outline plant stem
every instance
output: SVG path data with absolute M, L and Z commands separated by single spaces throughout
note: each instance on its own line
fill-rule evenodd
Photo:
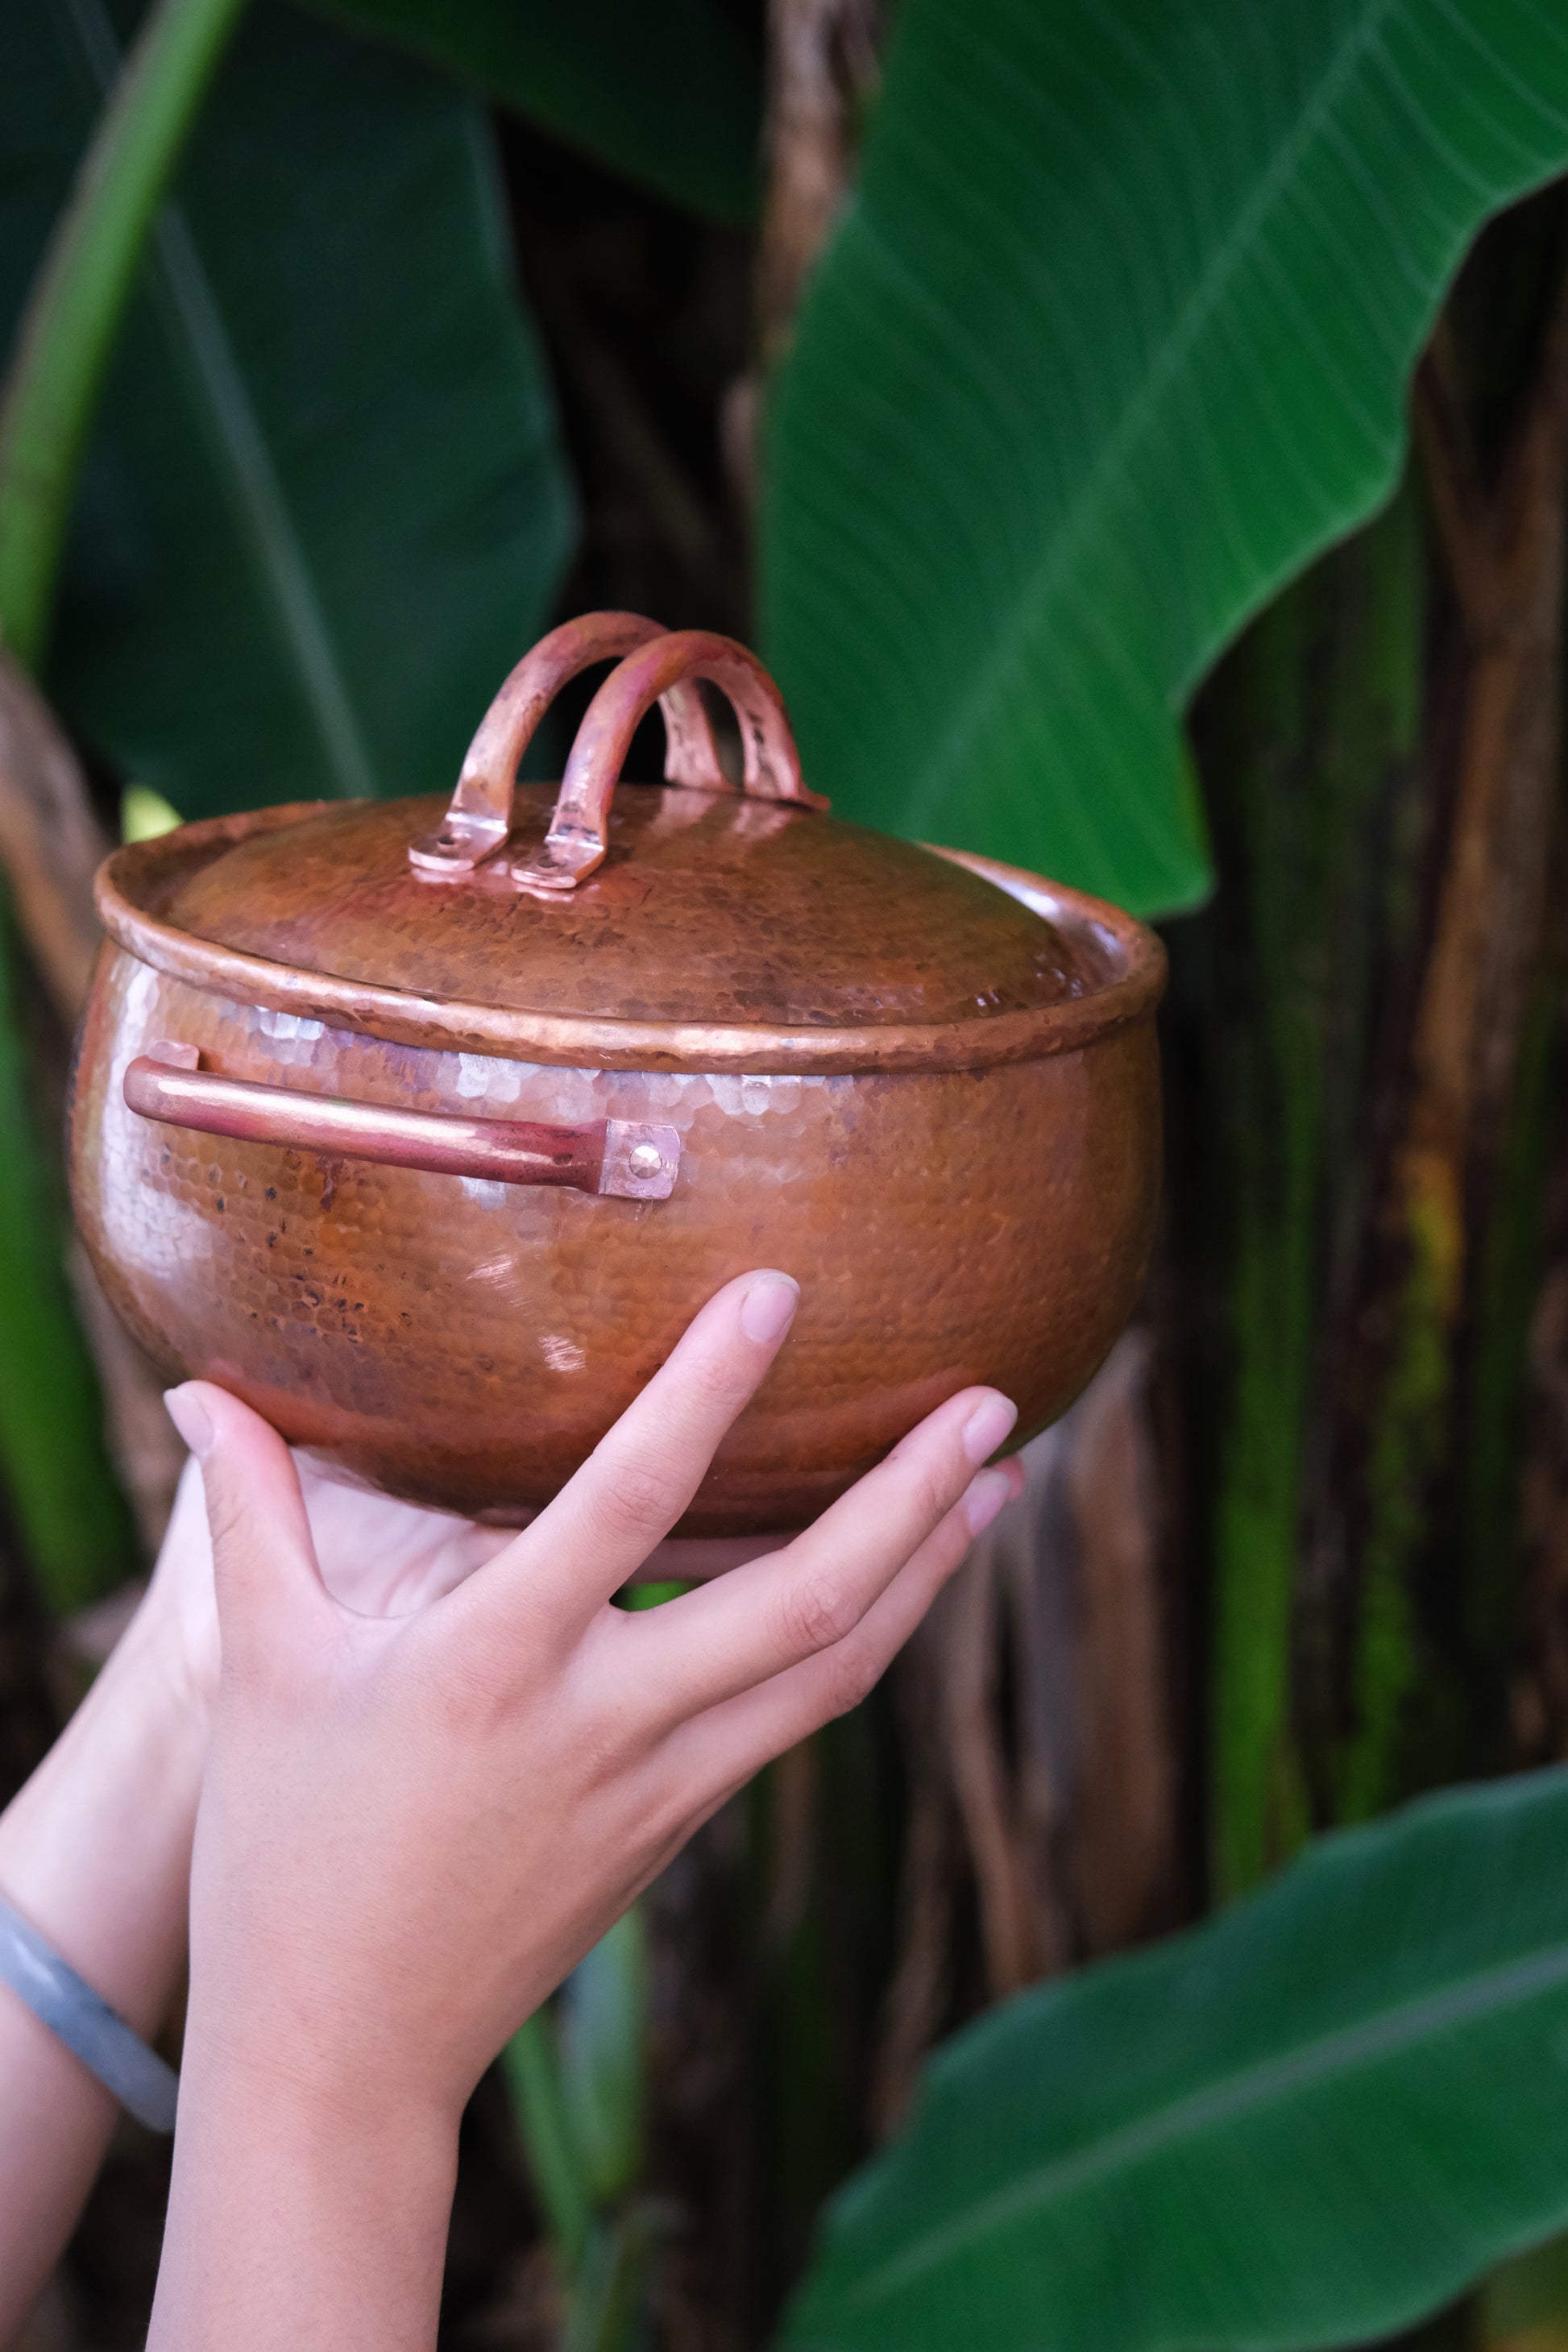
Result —
M 637 2330 L 656 2231 L 652 2217 L 646 2208 L 634 2204 L 610 2221 L 595 2223 L 573 2287 L 560 2341 L 560 2352 L 623 2352 Z
M 592 2206 L 563 2090 L 553 2021 L 547 2008 L 542 2008 L 517 2031 L 503 2053 L 503 2067 L 528 2164 L 554 2242 L 563 2278 L 573 2280 L 582 2261 L 593 2223 Z
M 570 2137 L 585 2193 L 595 2207 L 603 2210 L 631 2191 L 642 2172 L 645 2154 L 645 2085 L 648 1961 L 646 1925 L 640 1907 L 635 1904 L 579 1963 L 562 1989 L 553 2011 L 556 2074 Z
M 151 225 L 202 98 L 244 0 L 154 0 L 88 147 L 68 202 L 57 225 L 24 315 L 0 409 L 0 630 L 17 657 L 36 668 L 44 646 L 74 490 L 98 394 L 134 280 Z

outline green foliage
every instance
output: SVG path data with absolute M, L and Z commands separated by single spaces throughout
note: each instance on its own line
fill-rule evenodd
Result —
M 535 2011 L 510 2040 L 502 2054 L 502 2068 L 533 2184 L 560 2264 L 569 2276 L 582 2261 L 593 2230 L 593 2208 L 563 2090 L 555 2023 L 548 2005 Z
M 1554 1771 L 1432 1799 L 1372 1828 L 1326 1837 L 1268 1886 L 1197 1931 L 1026 1995 L 982 2018 L 937 2056 L 906 2134 L 843 2192 L 784 2336 L 794 2352 L 1284 2352 L 1378 2336 L 1440 2305 L 1504 2254 L 1542 2241 L 1568 2217 L 1568 1773 Z
M 107 108 L 32 296 L 0 413 L 0 631 L 19 658 L 35 662 L 46 635 L 58 564 L 83 446 L 103 373 L 141 259 L 149 224 L 216 63 L 237 15 L 241 0 L 154 0 Z
M 144 289 L 132 307 L 87 466 L 47 682 L 65 716 L 119 766 L 190 815 L 284 798 L 435 788 L 447 781 L 499 678 L 539 629 L 571 542 L 572 511 L 541 354 L 510 287 L 490 137 L 477 108 L 417 65 L 269 5 L 247 20 L 220 75 L 149 252 Z M 96 0 L 48 3 L 6 16 L 0 43 L 0 143 L 19 162 L 0 194 L 0 319 L 15 318 L 118 53 Z
M 1450 1297 L 1456 1237 L 1446 1217 L 1413 1220 L 1409 1262 L 1394 1298 L 1388 1364 L 1376 1402 L 1368 1464 L 1367 1527 L 1363 1546 L 1363 1583 L 1354 1675 L 1355 1730 L 1342 1759 L 1336 1811 L 1344 1821 L 1364 1820 L 1382 1811 L 1396 1797 L 1400 1736 L 1405 1710 L 1416 1681 L 1420 1663 L 1410 1584 L 1429 1526 L 1430 1498 L 1450 1433 L 1447 1417 L 1453 1378 Z
M 1393 487 L 1402 454 L 1405 378 L 1468 239 L 1487 215 L 1568 163 L 1568 26 L 1537 0 L 903 0 L 858 195 L 812 289 L 772 406 L 763 596 L 769 651 L 791 701 L 808 772 L 847 815 L 1029 862 L 1148 912 L 1193 903 L 1210 877 L 1178 723 L 1185 698 L 1226 639 L 1313 552 L 1373 510 Z
M 4 1181 L 0 1183 L 0 1477 L 10 1516 L 47 1601 L 61 1612 L 100 1597 L 134 1566 L 135 1546 L 129 1517 L 105 1454 L 98 1385 L 73 1311 L 63 1265 L 69 1218 L 58 1174 L 35 1144 L 35 1115 L 12 981 L 15 944 L 8 910 L 0 903 L 0 1130 L 7 1137 Z
M 712 0 L 598 0 L 591 9 L 551 0 L 315 0 L 344 24 L 388 37 L 680 206 L 732 225 L 745 224 L 756 209 L 762 58 L 733 16 Z
M 565 2312 L 560 2339 L 560 2352 L 626 2352 L 628 2346 L 645 2346 L 647 2340 L 644 2321 L 648 2267 L 657 2242 L 656 2216 L 647 2205 L 634 2203 L 610 2221 L 595 2222 Z
M 1208 887 L 1207 846 L 1179 719 L 1214 654 L 1285 579 L 1384 499 L 1400 465 L 1407 372 L 1468 239 L 1489 212 L 1568 162 L 1568 31 L 1534 0 L 903 0 L 861 189 L 811 295 L 770 414 L 763 589 L 768 634 L 815 777 L 849 814 L 1036 862 L 1146 911 L 1194 903 Z M 570 549 L 573 509 L 541 354 L 509 279 L 492 139 L 462 80 L 698 213 L 740 222 L 753 204 L 758 60 L 720 1 L 311 0 L 313 14 L 257 0 L 155 228 L 82 479 L 47 681 L 67 717 L 121 772 L 134 824 L 280 798 L 442 784 L 497 681 L 542 624 Z M 797 2352 L 1289 2352 L 1398 2327 L 1568 2220 L 1568 1776 L 1452 1797 L 1321 1848 L 1210 1927 L 994 2011 L 937 2059 L 910 2131 L 843 2196 L 785 2334 Z M 1228 1312 L 1237 1380 L 1215 1508 L 1215 1876 L 1235 1893 L 1305 1832 L 1308 1798 L 1289 1713 L 1299 1522 L 1330 1187 L 1349 1089 L 1335 1061 L 1346 928 L 1372 920 L 1353 849 L 1414 728 L 1420 560 L 1408 503 L 1375 533 L 1360 620 L 1324 668 L 1310 585 L 1258 633 L 1253 738 L 1238 765 L 1251 934 Z M 645 2153 L 646 1951 L 633 1913 L 510 2043 L 503 2064 L 563 2278 L 571 2352 L 611 2352 L 637 2328 L 656 2222 L 637 2190 Z M 0 1457 L 11 1507 L 58 1602 L 87 1598 L 128 1543 L 63 1283 L 47 1162 L 30 1157 L 22 1050 L 0 990 L 0 1104 L 15 1142 L 0 1207 Z M 47 473 L 48 510 L 0 597 L 30 647 L 117 305 L 199 79 L 189 74 L 155 120 L 124 84 L 38 317 L 76 322 L 20 386 Z M 16 319 L 137 17 L 131 0 L 38 0 L 0 22 L 0 325 Z M 1362 1719 L 1337 1794 L 1351 1811 L 1382 1802 L 1412 1662 L 1406 1510 L 1450 1373 L 1428 1347 L 1434 1258 L 1415 1267 L 1373 1471 L 1370 1571 L 1352 1673 Z M 831 2051 L 805 1937 L 778 2000 L 782 2174 L 815 2180 Z M 140 175 L 106 177 L 128 124 Z M 1494 1377 L 1498 1431 L 1517 1392 Z
M 573 1972 L 558 1998 L 557 2028 L 563 2096 L 584 2187 L 594 2203 L 604 2204 L 626 2193 L 636 2183 L 643 2163 L 647 1952 L 646 1927 L 635 1906 L 614 1926 Z
M 653 2210 L 634 2193 L 644 2165 L 647 1958 L 646 1925 L 634 1906 L 574 1969 L 552 2006 L 540 2009 L 508 2043 L 502 2062 L 523 2148 L 552 2238 L 565 2298 L 561 2352 L 621 2352 L 637 2329 L 656 2234 Z M 637 1606 L 658 1605 L 641 1596 Z
M 1199 708 L 1194 727 L 1220 858 L 1218 979 L 1207 1024 L 1215 1063 L 1202 1113 L 1205 1157 L 1219 1198 L 1211 1290 L 1224 1311 L 1226 1361 L 1213 1523 L 1212 1865 L 1216 1891 L 1227 1897 L 1253 1885 L 1307 1833 L 1310 1819 L 1293 1701 L 1306 1490 L 1327 1290 L 1363 1186 L 1356 1149 L 1381 995 L 1373 940 L 1388 940 L 1407 862 L 1394 848 L 1392 810 L 1408 788 L 1418 724 L 1425 639 L 1426 551 L 1417 499 L 1410 486 L 1374 523 L 1321 562 L 1247 632 Z
M 1461 1485 L 1464 1554 L 1475 1571 L 1466 1579 L 1466 1633 L 1471 1654 L 1496 1686 L 1515 1661 L 1525 1547 L 1521 1504 L 1521 1457 L 1527 1423 L 1527 1374 L 1530 1330 L 1545 1271 L 1544 1232 L 1548 1181 L 1553 1153 L 1563 1149 L 1559 1055 L 1559 974 L 1549 960 L 1522 1026 L 1514 1094 L 1493 1202 L 1483 1237 Z

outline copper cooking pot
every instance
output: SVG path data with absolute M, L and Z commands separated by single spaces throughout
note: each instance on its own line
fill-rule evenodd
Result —
M 408 1499 L 505 1522 L 524 1518 L 559 1490 L 722 1281 L 762 1263 L 795 1273 L 804 1293 L 793 1338 L 717 1458 L 679 1532 L 731 1536 L 798 1527 L 964 1383 L 993 1382 L 1020 1402 L 1020 1437 L 1060 1412 L 1102 1358 L 1140 1288 L 1155 1209 L 1159 1115 L 1152 1018 L 1165 964 L 1154 937 L 1114 908 L 988 860 L 927 850 L 836 821 L 805 787 L 778 690 L 745 649 L 724 638 L 597 614 L 548 635 L 507 679 L 470 749 L 454 800 L 287 805 L 190 825 L 111 856 L 97 883 L 105 940 L 79 1046 L 69 1136 L 73 1197 L 84 1237 L 110 1298 L 168 1375 L 219 1381 L 337 1473 Z M 512 784 L 521 754 L 557 688 L 592 662 L 619 658 L 584 718 L 561 788 Z M 612 793 L 636 726 L 658 698 L 667 724 L 667 784 Z M 744 791 L 727 785 L 697 680 L 728 695 L 742 723 Z

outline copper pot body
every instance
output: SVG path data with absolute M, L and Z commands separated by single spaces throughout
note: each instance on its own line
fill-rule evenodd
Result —
M 803 1286 L 795 1328 L 757 1397 L 731 1432 L 679 1534 L 752 1535 L 804 1525 L 942 1399 L 972 1381 L 994 1384 L 1020 1404 L 1020 1440 L 1065 1408 L 1101 1360 L 1136 1300 L 1152 1239 L 1158 1186 L 1159 1098 L 1152 987 L 1138 1010 L 1068 1048 L 984 1067 L 837 1071 L 581 1068 L 401 1043 L 218 993 L 106 942 L 79 1045 L 70 1126 L 71 1182 L 79 1227 L 109 1297 L 166 1375 L 218 1381 L 335 1473 L 411 1501 L 501 1523 L 523 1520 L 557 1493 L 664 1358 L 699 1306 L 731 1276 L 761 1265 L 790 1271 Z M 197 1049 L 207 1069 L 321 1094 L 462 1115 L 568 1122 L 606 1118 L 666 1122 L 680 1132 L 680 1173 L 671 1198 L 656 1202 L 484 1181 L 195 1132 L 138 1117 L 121 1095 L 127 1063 L 163 1042 Z

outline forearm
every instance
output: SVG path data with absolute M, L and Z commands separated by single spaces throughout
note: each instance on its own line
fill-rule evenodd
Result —
M 293 2352 L 303 2344 L 331 2345 L 335 2352 L 430 2352 L 435 2344 L 457 2157 L 457 2119 L 401 2105 L 369 2082 L 328 2097 L 290 2073 L 249 2064 L 197 2018 L 187 2033 L 174 2179 L 148 2352 Z
M 47 1758 L 0 1818 L 0 1891 L 81 1976 L 142 2035 L 152 2035 L 163 2019 L 182 1967 L 192 1832 L 206 1736 L 205 1716 L 163 1671 L 155 1624 L 133 1627 Z M 113 2099 L 11 1990 L 0 1985 L 0 2344 L 9 2339 L 56 2263 L 99 2168 L 117 2113 Z

